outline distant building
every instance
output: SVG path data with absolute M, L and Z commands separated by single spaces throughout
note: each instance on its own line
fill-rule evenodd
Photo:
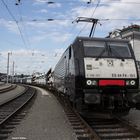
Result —
M 7 74 L 5 73 L 0 73 L 0 81 L 5 81 L 6 83 Z
M 124 27 L 122 28 L 124 29 L 117 29 L 112 32 L 110 32 L 108 38 L 118 38 L 118 39 L 120 38 L 125 39 L 129 39 L 134 51 L 137 62 L 137 63 L 140 69 L 140 25 L 130 25 L 132 26 Z

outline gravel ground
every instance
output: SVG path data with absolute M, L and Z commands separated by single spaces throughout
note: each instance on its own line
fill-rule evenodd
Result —
M 13 132 L 8 139 L 9 140 L 14 140 L 12 139 L 20 140 L 18 139 L 33 140 L 76 140 L 76 137 L 73 131 L 65 114 L 63 109 L 55 97 L 50 93 L 45 91 L 45 90 L 38 88 L 39 92 L 38 91 L 37 97 L 33 105 L 29 110 L 29 111 L 25 117 L 21 122 L 19 125 L 17 125 Z
M 133 126 L 134 126 L 138 129 L 140 130 L 140 110 L 131 109 L 128 115 L 124 117 L 123 118 L 128 121 L 129 121 L 129 123 Z

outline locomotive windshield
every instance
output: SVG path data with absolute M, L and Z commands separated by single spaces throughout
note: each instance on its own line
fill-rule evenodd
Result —
M 84 41 L 83 45 L 84 43 L 84 50 L 85 56 L 95 56 L 95 57 L 100 55 L 102 52 L 102 56 L 107 56 L 107 50 L 106 52 L 105 42 L 99 42 L 93 41 L 95 42 L 91 41 Z
M 83 42 L 84 48 L 84 50 L 85 56 L 90 57 L 108 57 L 112 56 L 110 57 L 121 58 L 129 58 L 131 57 L 131 53 L 130 51 L 127 43 L 122 43 L 118 42 L 112 43 L 106 43 L 102 41 L 103 42 L 95 41 L 85 41 Z
M 109 45 L 108 43 L 111 53 L 112 56 L 117 56 L 115 55 L 122 57 L 131 57 L 131 55 L 128 45 L 126 44 L 112 43 L 110 43 Z

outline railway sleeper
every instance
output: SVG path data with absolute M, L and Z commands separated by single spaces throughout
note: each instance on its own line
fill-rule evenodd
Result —
M 8 135 L 9 134 L 0 134 L 0 140 L 2 140 L 7 139 Z
M 129 131 L 125 128 L 119 128 L 115 129 L 117 128 L 112 129 L 108 128 L 109 129 L 96 129 L 96 132 L 100 133 L 104 133 L 117 132 L 124 132 Z
M 103 123 L 95 122 L 91 122 L 88 124 L 94 125 L 92 126 L 97 125 L 116 125 L 118 123 L 112 122 L 101 122 Z
M 130 132 L 126 131 L 128 132 L 119 132 L 105 133 L 100 133 L 98 134 L 102 137 L 103 136 L 133 136 L 131 135 L 135 136 L 134 133 Z
M 78 133 L 79 132 L 83 132 L 84 134 L 85 130 L 83 129 L 74 129 L 74 132 Z
M 72 126 L 81 126 L 79 127 L 84 126 L 80 123 L 71 123 Z
M 15 128 L 15 126 L 10 124 L 8 124 L 3 127 L 1 128 L 4 129 L 10 129 L 8 130 Z
M 80 123 L 80 120 L 69 120 L 71 124 L 72 123 Z
M 75 131 L 76 135 L 85 135 L 83 136 L 88 135 L 89 137 L 89 133 L 85 131 Z
M 85 126 L 83 125 L 81 126 L 73 126 L 73 129 L 77 130 L 81 129 L 85 129 Z
M 90 135 L 91 134 L 79 134 L 78 136 L 77 134 L 77 139 L 80 140 L 91 140 Z
M 93 125 L 91 126 L 95 129 L 106 128 L 123 128 L 119 125 L 121 124 L 115 124 L 111 125 Z
M 108 140 L 117 139 L 123 140 L 121 139 L 126 138 L 128 138 L 126 139 L 133 138 L 137 138 L 137 136 L 135 134 L 131 133 L 127 132 L 129 133 L 118 133 L 112 134 L 114 133 L 106 134 L 98 135 L 102 138 L 101 139 L 105 140 L 104 139 Z
M 1 131 L 0 129 L 0 134 L 7 134 L 12 132 L 12 130 L 6 129 L 2 129 Z

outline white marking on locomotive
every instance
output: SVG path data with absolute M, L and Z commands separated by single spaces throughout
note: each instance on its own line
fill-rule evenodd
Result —
M 101 58 L 97 60 L 95 59 L 97 58 L 84 58 L 85 68 L 85 77 L 88 78 L 125 78 L 123 79 L 128 78 L 135 78 L 133 79 L 137 78 L 137 75 L 135 63 L 133 59 L 125 59 L 123 62 L 121 59 L 109 58 Z

